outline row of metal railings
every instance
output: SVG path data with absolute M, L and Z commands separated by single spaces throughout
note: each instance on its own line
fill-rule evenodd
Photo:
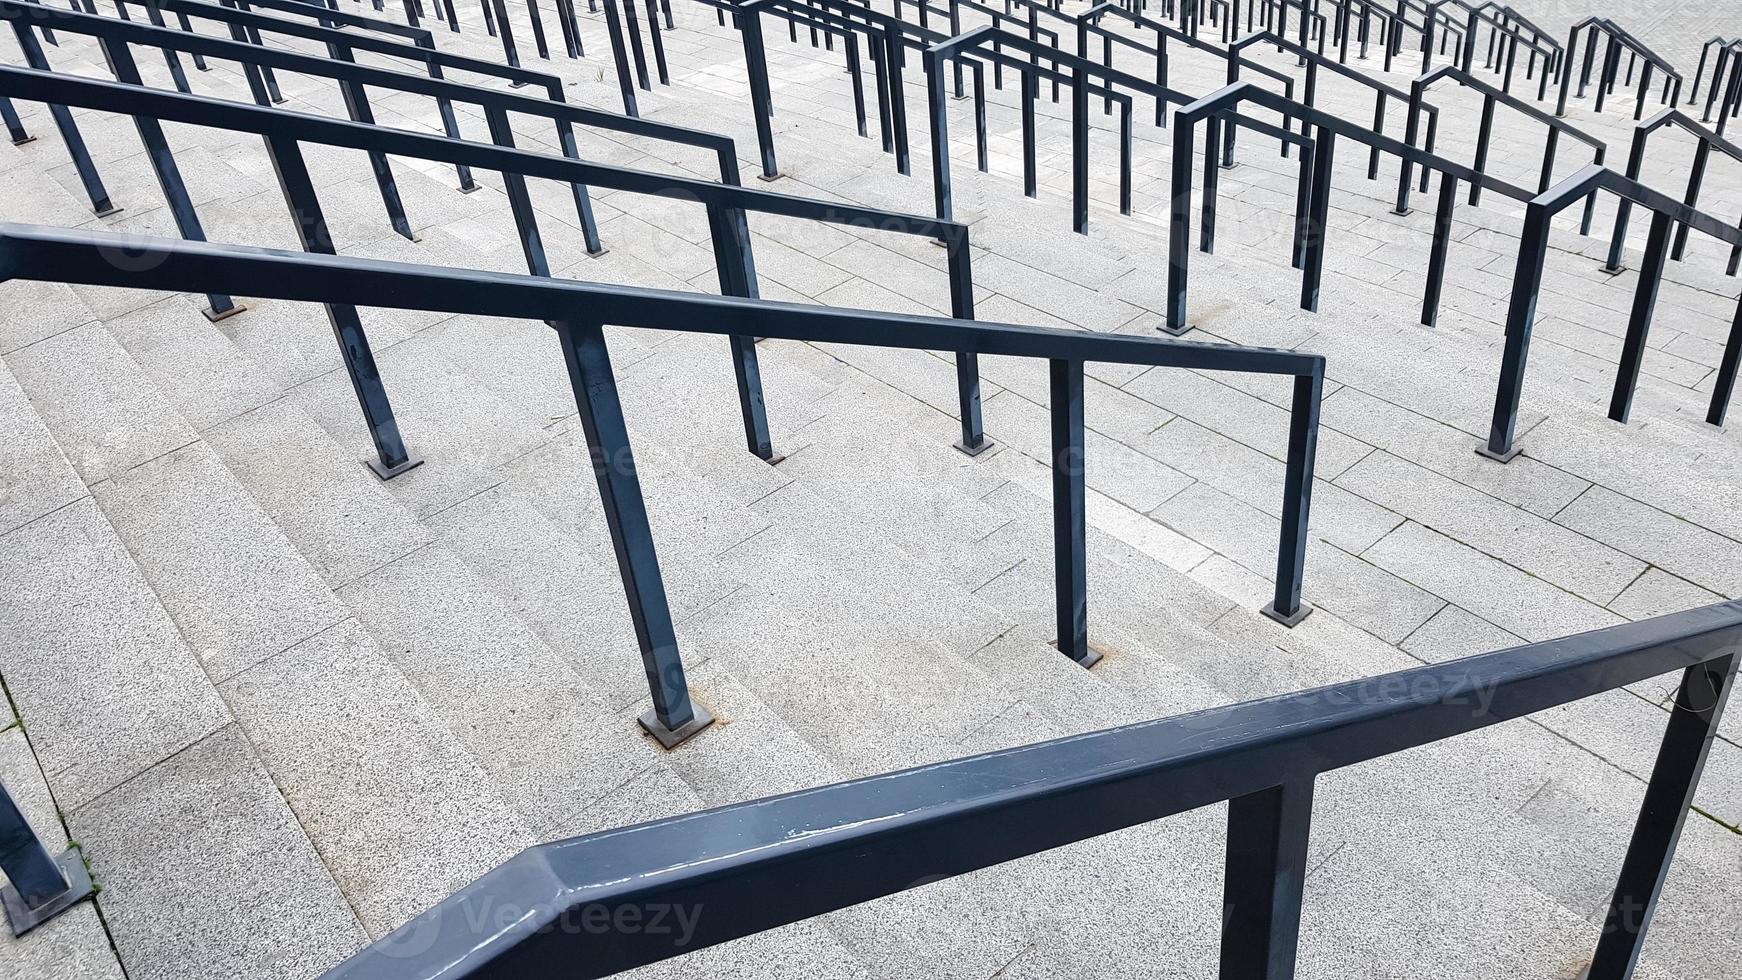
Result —
M 1378 123 L 1352 123 L 1311 104 L 1317 71 L 1346 67 L 1309 46 L 1311 24 L 1345 41 L 1378 7 L 1343 0 L 1334 22 L 1302 3 L 1266 3 L 1267 31 L 1219 49 L 1195 36 L 1204 11 L 1232 24 L 1238 4 L 1168 6 L 1180 29 L 1108 3 L 1073 19 L 1077 51 L 1064 51 L 1056 8 L 1010 0 L 995 23 L 960 31 L 961 0 L 949 5 L 948 35 L 847 0 L 760 0 L 716 8 L 759 48 L 761 12 L 873 54 L 886 143 L 906 170 L 902 63 L 916 49 L 927 77 L 937 215 L 927 217 L 743 188 L 730 138 L 564 103 L 561 79 L 517 66 L 502 0 L 483 9 L 504 40 L 508 67 L 439 52 L 410 0 L 404 27 L 295 0 L 124 0 L 115 17 L 0 0 L 28 67 L 0 67 L 0 108 L 15 143 L 30 140 L 12 100 L 45 105 L 97 214 L 117 210 L 71 110 L 131 117 L 182 241 L 25 226 L 0 226 L 4 278 L 205 293 L 213 318 L 240 311 L 235 295 L 323 304 L 377 453 L 369 465 L 388 479 L 423 462 L 405 444 L 356 308 L 370 306 L 546 320 L 561 343 L 654 703 L 640 724 L 671 748 L 712 722 L 690 698 L 606 344 L 605 325 L 725 335 L 749 452 L 772 461 L 755 338 L 943 350 L 955 355 L 963 452 L 984 450 L 977 356 L 988 353 L 1048 361 L 1057 648 L 1089 666 L 1083 368 L 1090 361 L 1289 377 L 1290 423 L 1272 618 L 1291 626 L 1311 611 L 1301 594 L 1324 359 L 1308 353 L 975 322 L 969 229 L 950 219 L 946 105 L 973 75 L 983 169 L 985 75 L 1017 72 L 1029 120 L 1026 189 L 1033 192 L 1032 118 L 1042 81 L 1069 88 L 1075 132 L 1086 132 L 1091 95 L 1118 109 L 1126 148 L 1138 96 L 1173 130 L 1167 329 L 1185 329 L 1194 158 L 1204 163 L 1199 248 L 1213 248 L 1217 172 L 1234 160 L 1236 129 L 1247 128 L 1301 154 L 1292 263 L 1303 270 L 1302 307 L 1317 306 L 1335 146 L 1339 137 L 1368 145 L 1370 179 L 1384 154 L 1400 159 L 1398 210 L 1407 210 L 1413 167 L 1442 175 L 1423 321 L 1433 323 L 1458 181 L 1523 202 L 1526 210 L 1488 455 L 1510 458 L 1530 335 L 1554 215 L 1600 193 L 1620 199 L 1610 263 L 1616 264 L 1631 207 L 1652 221 L 1611 412 L 1625 420 L 1664 264 L 1696 229 L 1742 251 L 1742 231 L 1695 208 L 1710 152 L 1742 159 L 1742 150 L 1672 107 L 1638 127 L 1626 176 L 1593 164 L 1551 185 L 1555 140 L 1589 136 L 1467 70 L 1482 24 L 1494 50 L 1547 52 L 1545 36 L 1508 7 L 1471 7 L 1456 37 L 1465 64 L 1428 71 L 1407 92 L 1371 80 Z M 523 976 L 561 963 L 572 976 L 600 976 L 679 953 L 650 934 L 602 936 L 550 928 L 577 909 L 705 900 L 713 910 L 698 945 L 709 945 L 895 891 L 1217 801 L 1231 800 L 1223 976 L 1288 976 L 1293 965 L 1313 777 L 1322 773 L 1675 670 L 1684 680 L 1591 976 L 1626 976 L 1656 896 L 1736 667 L 1742 607 L 1728 605 L 1410 672 L 1303 699 L 1260 702 L 972 759 L 535 849 L 405 927 L 429 942 L 410 954 L 391 937 L 335 972 L 335 977 Z M 473 170 L 499 173 L 529 274 L 517 276 L 339 256 L 303 153 L 310 144 L 365 152 L 393 232 L 413 237 L 390 157 L 451 165 L 459 192 L 476 188 Z M 760 301 L 749 215 L 796 217 L 937 240 L 946 247 L 952 317 L 935 318 Z M 567 184 L 590 253 L 602 252 L 588 188 L 683 199 L 707 211 L 721 297 L 556 280 L 526 182 Z M 162 124 L 167 122 L 259 135 L 265 145 L 303 252 L 208 243 Z M 2 895 L 14 927 L 31 925 L 89 891 L 75 857 L 51 859 L 0 792 L 0 858 L 15 886 Z M 715 155 L 719 183 L 585 162 L 574 127 L 692 147 Z M 1472 165 L 1415 144 L 1431 84 L 1448 78 L 1483 95 L 1483 123 Z M 1484 173 L 1490 120 L 1504 106 L 1548 126 L 1548 156 L 1534 194 Z M 1671 125 L 1697 138 L 1695 174 L 1681 201 L 1639 183 L 1646 137 Z M 1168 87 L 1167 43 L 1223 52 L 1228 86 L 1197 99 Z M 329 79 L 341 89 L 348 121 L 284 111 L 273 70 Z M 370 91 L 422 95 L 441 108 L 442 136 L 376 125 Z M 115 81 L 56 74 L 43 44 L 64 35 L 96 39 Z M 245 80 L 253 104 L 192 95 L 182 56 L 201 71 L 232 64 Z M 1090 57 L 1089 37 L 1155 55 L 1154 82 Z M 1742 304 L 1714 393 L 1711 421 L 1722 421 L 1742 346 Z M 1293 55 L 1309 72 L 1299 102 L 1291 78 L 1240 53 L 1259 44 Z M 510 927 L 480 933 L 468 911 L 472 902 L 530 903 Z M 562 156 L 516 149 L 515 117 L 553 126 Z M 174 91 L 149 88 L 135 56 L 141 49 L 162 54 Z M 771 111 L 765 61 L 749 61 L 760 136 Z M 489 143 L 463 139 L 453 105 L 475 106 L 487 122 Z M 466 84 L 448 71 L 544 87 L 544 98 Z M 1441 2 L 1420 8 L 1424 43 L 1453 30 Z M 1602 92 L 1631 39 L 1608 24 Z M 1408 102 L 1405 139 L 1383 134 L 1386 99 Z M 1719 45 L 1709 92 L 1737 77 L 1732 47 Z M 1526 69 L 1570 78 L 1571 44 Z M 1101 27 L 1110 18 L 1156 37 L 1152 47 Z M 1390 50 L 1406 28 L 1402 3 L 1380 39 Z M 325 59 L 273 45 L 280 38 L 323 45 Z M 1075 184 L 1086 175 L 1086 136 L 1074 144 Z M 414 70 L 360 65 L 358 50 Z M 222 25 L 229 40 L 195 33 L 194 22 Z M 433 14 L 458 30 L 456 10 L 445 0 Z M 1282 95 L 1240 75 L 1243 70 L 1284 85 Z M 1087 195 L 1078 195 L 1074 224 L 1087 222 Z M 1291 5 L 1303 34 L 1286 39 Z M 764 139 L 763 175 L 778 173 Z M 1499 692 L 1473 711 L 1473 691 Z M 628 57 L 614 40 L 620 80 Z

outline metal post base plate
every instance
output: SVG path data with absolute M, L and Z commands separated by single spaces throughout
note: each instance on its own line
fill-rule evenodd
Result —
M 1173 337 L 1182 336 L 1194 329 L 1194 325 L 1190 323 L 1185 324 L 1176 328 L 1164 323 L 1157 327 L 1158 331 Z
M 772 182 L 785 176 L 779 172 L 772 174 L 763 173 L 757 174 L 757 179 L 767 182 Z
M 1279 623 L 1286 628 L 1292 628 L 1297 625 L 1313 612 L 1315 607 L 1303 601 L 1292 615 L 1283 615 L 1276 608 L 1274 602 L 1265 606 L 1261 611 L 1263 615 Z
M 701 705 L 691 702 L 694 715 L 691 720 L 675 729 L 670 729 L 661 724 L 655 711 L 651 709 L 638 717 L 638 722 L 644 730 L 658 741 L 663 748 L 670 750 L 711 725 L 716 719 Z
M 16 146 L 21 146 L 26 145 L 35 141 L 37 137 L 33 135 L 29 135 L 17 140 L 13 140 L 12 144 Z
M 1083 660 L 1073 661 L 1085 669 L 1093 668 L 1103 657 L 1103 653 L 1090 644 L 1087 656 Z M 1059 649 L 1058 643 L 1055 639 L 1048 644 L 1055 650 Z
M 107 218 L 118 214 L 125 210 L 122 206 L 111 205 L 108 209 L 94 211 L 95 216 L 101 218 Z
M 214 312 L 211 308 L 202 309 L 202 313 L 209 322 L 215 323 L 248 310 L 244 304 L 236 303 L 223 312 Z
M 14 937 L 21 937 L 95 892 L 80 851 L 76 848 L 69 848 L 57 857 L 56 862 L 69 885 L 63 893 L 42 906 L 34 909 L 27 907 L 16 889 L 9 885 L 0 889 L 0 905 Z
M 993 440 L 983 437 L 980 443 L 976 446 L 970 446 L 962 440 L 958 439 L 953 443 L 953 447 L 969 457 L 977 457 L 998 445 Z
M 596 251 L 588 251 L 587 254 L 591 257 L 599 257 L 606 254 L 611 250 L 607 247 L 602 246 Z
M 1624 264 L 1611 267 L 1606 264 L 1603 264 L 1598 267 L 1599 271 L 1611 276 L 1618 276 L 1628 270 Z
M 1521 447 L 1515 444 L 1504 453 L 1494 453 L 1485 443 L 1478 446 L 1474 450 L 1476 454 L 1503 464 L 1509 462 L 1521 453 Z
M 467 194 L 473 193 L 479 190 L 483 185 L 475 183 L 468 187 L 458 187 L 457 189 L 460 193 Z
M 404 462 L 392 467 L 387 466 L 377 457 L 370 458 L 364 461 L 374 473 L 383 481 L 392 479 L 422 464 L 424 460 L 421 456 L 411 455 Z

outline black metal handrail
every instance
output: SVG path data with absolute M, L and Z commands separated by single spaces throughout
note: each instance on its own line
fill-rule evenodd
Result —
M 1324 111 L 1294 102 L 1245 80 L 1210 94 L 1175 112 L 1169 235 L 1168 312 L 1160 329 L 1176 336 L 1193 328 L 1187 321 L 1187 291 L 1190 253 L 1193 144 L 1197 123 L 1205 124 L 1206 185 L 1203 193 L 1200 251 L 1213 252 L 1216 197 L 1213 161 L 1219 140 L 1219 117 L 1249 101 L 1279 114 L 1301 118 L 1305 126 L 1316 128 L 1307 213 L 1295 216 L 1294 252 L 1303 274 L 1301 308 L 1317 310 L 1325 244 L 1335 138 L 1349 138 L 1443 174 L 1427 281 L 1423 323 L 1431 324 L 1436 317 L 1458 181 L 1472 182 L 1517 200 L 1530 200 L 1530 192 L 1500 179 Z
M 1418 129 L 1418 105 L 1424 92 L 1436 82 L 1448 78 L 1480 94 L 1483 98 L 1472 170 L 1486 172 L 1491 141 L 1495 108 L 1502 105 L 1546 127 L 1548 131 L 1536 194 L 1551 187 L 1559 139 L 1563 134 L 1591 147 L 1594 163 L 1601 166 L 1605 161 L 1608 147 L 1605 141 L 1479 79 L 1449 63 L 1425 73 L 1412 82 L 1406 140 L 1413 145 Z M 1403 214 L 1409 211 L 1408 195 L 1412 163 L 1406 159 L 1402 162 L 1395 213 Z M 1581 234 L 1588 234 L 1594 213 L 1595 195 L 1588 200 L 1581 224 Z M 1474 205 L 1480 204 L 1481 184 L 1471 184 L 1467 203 Z M 1430 124 L 1426 149 L 1432 151 L 1434 133 Z M 1421 191 L 1427 191 L 1428 168 L 1423 169 Z
M 1253 34 L 1230 46 L 1230 52 L 1236 55 L 1247 47 L 1258 44 L 1274 45 L 1279 51 L 1295 55 L 1306 68 L 1300 101 L 1309 108 L 1315 107 L 1319 68 L 1323 68 L 1373 90 L 1376 98 L 1371 132 L 1383 136 L 1387 99 L 1393 99 L 1414 106 L 1410 94 L 1362 72 L 1278 35 L 1267 31 Z M 1435 147 L 1439 116 L 1437 107 L 1422 102 L 1419 111 L 1425 111 L 1429 120 L 1425 148 L 1431 153 Z M 1233 166 L 1237 127 L 1229 126 L 1225 132 L 1222 156 L 1224 166 Z M 1240 81 L 1240 66 L 1251 62 L 1232 56 L 1228 61 L 1225 85 Z M 1377 179 L 1380 151 L 1377 145 L 1370 150 L 1368 179 Z M 1289 124 L 1289 117 L 1284 117 L 1285 129 Z
M 1742 245 L 1742 230 L 1611 170 L 1591 164 L 1530 201 L 1527 207 L 1508 310 L 1503 358 L 1489 439 L 1476 451 L 1499 462 L 1507 462 L 1520 452 L 1515 435 L 1529 345 L 1554 216 L 1578 200 L 1600 190 L 1653 212 L 1608 416 L 1619 423 L 1627 421 L 1665 263 L 1672 226 L 1678 222 L 1735 246 Z M 1742 336 L 1742 304 L 1739 300 L 1737 324 L 1724 354 L 1707 421 L 1720 425 L 1734 382 Z
M 548 976 L 598 978 L 913 888 L 1224 801 L 1228 802 L 1219 973 L 1222 978 L 1288 978 L 1294 973 L 1318 776 L 1531 715 L 1670 672 L 1682 673 L 1652 772 L 1586 976 L 1591 980 L 1624 980 L 1633 973 L 1742 659 L 1742 605 L 1731 602 L 1592 632 L 1290 694 L 998 751 L 543 844 L 525 850 L 324 975 L 326 980 L 501 980 Z M 652 911 L 686 915 L 685 928 L 582 928 L 581 923 L 648 923 Z
M 721 291 L 727 295 L 756 297 L 758 288 L 745 212 L 752 211 L 938 239 L 945 244 L 953 315 L 966 319 L 974 315 L 969 240 L 965 226 L 928 217 L 786 195 L 676 176 L 632 170 L 514 149 L 505 111 L 493 110 L 490 119 L 495 146 L 145 88 L 24 69 L 0 68 L 0 95 L 124 114 L 155 124 L 159 119 L 263 135 L 306 251 L 332 254 L 335 250 L 299 148 L 303 141 L 501 172 L 529 272 L 545 277 L 551 272 L 525 180 L 539 178 L 694 201 L 706 206 Z M 354 308 L 328 309 L 379 457 L 370 464 L 386 479 L 420 463 L 406 450 Z M 753 338 L 747 335 L 733 339 L 733 364 L 748 448 L 765 461 L 773 456 Z M 984 450 L 977 359 L 963 354 L 956 359 L 963 451 L 973 455 Z
M 26 0 L 0 0 L 0 20 L 98 38 L 108 50 L 118 43 L 160 48 L 174 64 L 177 52 L 238 62 L 243 66 L 258 104 L 265 105 L 260 83 L 274 67 L 338 80 L 353 121 L 373 122 L 366 86 L 429 96 L 435 100 L 447 135 L 458 140 L 460 134 L 452 104 L 456 102 L 476 105 L 487 115 L 512 112 L 551 119 L 565 157 L 580 158 L 573 124 L 712 151 L 723 183 L 739 184 L 735 145 L 729 137 L 590 108 L 450 81 L 439 77 L 425 77 L 357 64 L 343 41 L 327 40 L 334 57 L 322 58 L 241 42 L 245 22 L 231 22 L 232 41 L 107 18 L 51 9 Z M 397 233 L 410 238 L 410 227 L 387 160 L 379 158 L 372 161 L 389 217 Z M 165 196 L 192 237 L 198 239 L 198 220 L 173 168 L 159 177 Z M 590 255 L 603 253 L 591 204 L 583 185 L 571 185 L 581 228 Z M 478 188 L 468 167 L 458 166 L 459 189 L 466 193 Z M 153 155 L 167 155 L 155 133 L 141 133 Z
M 733 0 L 723 3 L 713 0 L 701 0 L 723 11 L 731 11 L 742 41 L 764 181 L 779 178 L 771 125 L 773 112 L 765 44 L 760 18 L 765 12 L 797 24 L 827 24 L 839 31 L 865 34 L 877 75 L 880 121 L 887 120 L 885 149 L 893 148 L 898 172 L 904 175 L 911 173 L 905 94 L 902 73 L 908 48 L 921 51 L 947 36 L 849 0 Z M 856 55 L 856 45 L 848 47 L 849 57 Z M 858 73 L 855 67 L 852 73 L 856 82 Z
M 1508 30 L 1490 30 L 1484 63 L 1485 68 L 1500 70 L 1500 58 L 1505 58 L 1505 74 L 1503 88 L 1509 92 L 1511 79 L 1516 65 L 1516 49 L 1522 39 L 1531 49 L 1526 68 L 1526 79 L 1531 78 L 1536 68 L 1536 58 L 1544 49 L 1539 45 L 1542 40 L 1554 44 L 1552 32 L 1542 27 L 1516 9 L 1493 0 L 1487 0 L 1475 9 L 1482 11 L 1494 11 Z M 1557 71 L 1564 57 L 1563 52 L 1555 51 L 1552 56 L 1547 56 L 1543 66 L 1545 83 Z M 1527 40 L 1512 28 L 1512 24 L 1529 32 Z M 1539 88 L 1539 100 L 1544 90 Z
M 1728 119 L 1742 112 L 1742 37 L 1731 39 L 1715 36 L 1704 43 L 1694 83 L 1690 88 L 1690 104 L 1697 99 L 1699 87 L 1710 52 L 1717 51 L 1707 98 L 1701 119 L 1710 122 L 1715 104 L 1718 112 L 1717 131 L 1722 134 Z M 1728 84 L 1723 82 L 1727 65 L 1730 69 Z
M 1492 1 L 1476 4 L 1466 0 L 1432 0 L 1428 3 L 1422 47 L 1422 71 L 1431 68 L 1433 35 L 1437 24 L 1452 25 L 1451 15 L 1443 11 L 1449 5 L 1466 10 L 1466 22 L 1460 29 L 1457 64 L 1467 73 L 1473 69 L 1473 57 L 1480 25 L 1487 24 L 1491 31 L 1505 37 L 1506 57 L 1503 89 L 1509 91 L 1516 61 L 1517 46 L 1522 45 L 1530 51 L 1527 66 L 1527 78 L 1534 71 L 1536 57 L 1544 58 L 1543 74 L 1539 87 L 1538 100 L 1545 98 L 1548 77 L 1563 61 L 1564 52 L 1559 42 L 1509 9 Z
M 1224 47 L 1219 47 L 1175 28 L 1120 7 L 1114 0 L 1102 0 L 1078 16 L 1078 22 L 1088 24 L 1090 30 L 1096 31 L 1140 52 L 1154 56 L 1156 60 L 1155 84 L 1166 87 L 1169 80 L 1169 41 L 1176 41 L 1200 52 L 1221 58 L 1229 65 L 1238 60 L 1240 65 L 1274 80 L 1281 85 L 1286 96 L 1293 98 L 1295 80 L 1287 74 L 1251 60 L 1241 58 Z M 1127 21 L 1137 28 L 1155 32 L 1156 42 L 1154 47 L 1099 27 L 1098 22 L 1106 16 Z M 1165 100 L 1156 99 L 1156 126 L 1166 127 Z M 1011 0 L 1020 4 L 1029 0 Z
M 928 113 L 931 134 L 935 214 L 946 219 L 952 212 L 944 67 L 955 59 L 974 56 L 1021 73 L 1025 195 L 1035 195 L 1035 96 L 1039 77 L 1069 78 L 1072 95 L 1072 230 L 1086 234 L 1088 221 L 1089 94 L 1101 94 L 1120 103 L 1120 211 L 1128 215 L 1131 209 L 1132 100 L 1115 86 L 1171 104 L 1188 102 L 1190 97 L 1080 55 L 1068 53 L 985 24 L 933 45 L 924 52 L 923 65 L 928 81 Z M 987 169 L 983 101 L 976 101 L 976 121 L 980 170 Z M 1004 54 L 1004 47 L 1050 63 L 1048 68 Z M 976 99 L 983 99 L 980 71 L 976 64 Z
M 1578 97 L 1583 99 L 1592 71 L 1599 35 L 1607 37 L 1603 67 L 1599 79 L 1593 111 L 1602 112 L 1605 94 L 1613 89 L 1619 73 L 1619 53 L 1624 48 L 1631 52 L 1625 80 L 1630 84 L 1637 61 L 1643 57 L 1646 66 L 1641 70 L 1634 115 L 1635 120 L 1642 118 L 1645 101 L 1650 85 L 1651 72 L 1655 69 L 1664 72 L 1664 92 L 1660 101 L 1669 105 L 1678 104 L 1684 78 L 1675 68 L 1619 25 L 1607 18 L 1592 16 L 1579 21 L 1570 29 L 1566 46 L 1566 69 L 1562 73 L 1556 115 L 1565 115 L 1572 76 L 1572 64 L 1576 57 L 1577 42 L 1581 32 L 1588 35 L 1585 56 L 1580 71 Z
M 1697 205 L 1711 151 L 1715 149 L 1734 160 L 1742 161 L 1742 147 L 1709 130 L 1679 110 L 1672 107 L 1661 111 L 1635 128 L 1625 175 L 1630 180 L 1639 181 L 1649 138 L 1657 130 L 1668 127 L 1679 128 L 1695 138 L 1696 146 L 1683 203 L 1690 208 Z M 1631 205 L 1624 197 L 1619 203 L 1605 270 L 1615 274 L 1623 270 L 1622 253 Z M 1689 230 L 1687 225 L 1679 224 L 1670 254 L 1671 260 L 1680 261 L 1684 256 Z M 1742 261 L 1742 245 L 1732 249 L 1726 274 L 1736 275 Z
M 1168 340 L 765 301 L 734 295 L 718 296 L 259 248 L 118 235 L 87 230 L 0 225 L 0 277 L 175 291 L 218 289 L 354 309 L 355 305 L 545 320 L 561 340 L 655 706 L 639 722 L 670 748 L 712 721 L 690 698 L 602 329 L 610 325 L 738 337 L 751 336 L 903 349 L 952 351 L 960 358 L 991 354 L 1049 361 L 1057 648 L 1084 667 L 1099 659 L 1088 640 L 1084 390 L 1084 364 L 1089 361 L 1285 376 L 1293 379 L 1275 594 L 1265 613 L 1291 625 L 1311 612 L 1300 596 L 1325 361 L 1321 356 L 1284 350 L 1184 343 Z M 14 70 L 0 70 L 0 82 L 9 82 Z

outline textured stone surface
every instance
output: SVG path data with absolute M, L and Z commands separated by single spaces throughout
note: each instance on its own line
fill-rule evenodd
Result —
M 73 809 L 199 740 L 230 719 L 224 705 L 121 543 L 92 501 L 85 498 L 0 538 L 0 589 L 9 599 L 0 606 L 0 665 L 62 807 Z
M 241 730 L 228 725 L 76 814 L 73 825 L 104 887 L 100 902 L 132 978 L 203 980 L 249 975 L 314 976 L 364 944 L 366 936 L 334 881 Z

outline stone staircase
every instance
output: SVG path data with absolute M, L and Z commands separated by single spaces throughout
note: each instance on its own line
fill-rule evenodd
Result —
M 1546 289 L 1527 399 L 1526 455 L 1501 468 L 1470 452 L 1487 419 L 1518 218 L 1501 200 L 1461 210 L 1439 328 L 1415 323 L 1432 196 L 1408 219 L 1387 216 L 1393 183 L 1364 181 L 1365 153 L 1341 146 L 1322 311 L 1302 313 L 1287 253 L 1294 163 L 1245 133 L 1239 168 L 1225 173 L 1216 255 L 1192 255 L 1193 339 L 1301 347 L 1330 357 L 1305 590 L 1320 610 L 1291 632 L 1257 615 L 1274 561 L 1287 391 L 1272 379 L 1090 365 L 1087 389 L 1091 638 L 1105 658 L 1089 672 L 1053 652 L 1044 366 L 984 357 L 988 455 L 956 453 L 951 362 L 927 353 L 768 341 L 760 346 L 777 467 L 744 452 L 724 343 L 712 337 L 610 328 L 612 354 L 693 692 L 720 723 L 669 753 L 637 730 L 646 689 L 558 349 L 542 323 L 363 310 L 407 442 L 430 462 L 386 484 L 358 464 L 370 448 L 319 308 L 244 297 L 246 314 L 208 324 L 198 297 L 8 282 L 0 371 L 0 674 L 22 723 L 0 731 L 0 773 L 40 829 L 81 842 L 104 893 L 23 941 L 0 940 L 0 973 L 25 977 L 311 977 L 526 845 L 749 798 L 1343 680 L 1739 595 L 1736 436 L 1700 421 L 1735 291 L 1709 241 L 1671 268 L 1631 425 L 1607 423 L 1601 411 L 1633 278 L 1594 272 L 1603 245 L 1566 229 Z M 1301 949 L 1304 976 L 1576 975 L 1593 941 L 1665 717 L 1666 678 L 1323 779 Z M 693 954 L 647 974 L 846 977 L 1209 976 L 1216 958 L 1223 816 L 1215 807 Z M 1139 124 L 1137 215 L 1116 215 L 1112 181 L 1099 181 L 1089 237 L 1068 232 L 1065 130 L 1045 123 L 1040 201 L 1022 199 L 1009 104 L 992 112 L 998 174 L 974 177 L 967 103 L 952 104 L 958 217 L 972 221 L 980 318 L 1135 333 L 1151 331 L 1164 309 L 1167 134 Z M 915 176 L 855 136 L 838 59 L 769 31 L 783 191 L 924 212 L 931 206 L 921 88 L 909 85 Z M 391 234 L 361 154 L 308 150 L 341 252 L 523 272 L 497 176 L 463 196 L 446 169 L 394 161 L 417 243 Z M 1733 717 L 1711 760 L 1640 977 L 1742 977 L 1729 915 L 1742 891 L 1742 734 Z M 764 297 L 944 313 L 943 253 L 921 240 L 751 216 Z M 534 185 L 541 226 L 559 276 L 714 291 L 706 224 L 693 204 L 595 192 L 605 256 L 586 257 L 567 188 Z M 0 149 L 7 220 L 174 234 L 127 120 L 79 116 L 123 214 L 92 220 L 44 110 L 20 104 L 37 143 Z M 169 131 L 211 239 L 291 246 L 264 152 L 250 138 L 173 126 Z M 646 116 L 730 133 L 749 169 L 754 145 L 736 36 L 696 5 L 666 39 L 676 85 L 641 94 Z M 572 102 L 617 106 L 598 16 L 582 14 L 591 60 L 532 63 L 566 77 Z M 708 175 L 703 154 L 596 134 L 581 143 L 591 160 Z M 291 109 L 341 114 L 331 83 L 279 73 Z M 387 95 L 375 107 L 383 123 L 435 130 L 434 107 Z M 245 100 L 241 76 L 220 65 L 193 77 L 196 92 Z M 441 47 L 499 57 L 473 11 Z M 1503 122 L 1494 159 L 1526 167 L 1540 146 Z M 64 37 L 56 68 L 106 75 L 95 49 Z M 1179 58 L 1174 77 L 1209 92 L 1219 76 Z M 1573 117 L 1623 146 L 1630 121 Z M 554 151 L 546 134 L 525 126 L 520 145 Z M 1092 159 L 1114 159 L 1100 130 Z

